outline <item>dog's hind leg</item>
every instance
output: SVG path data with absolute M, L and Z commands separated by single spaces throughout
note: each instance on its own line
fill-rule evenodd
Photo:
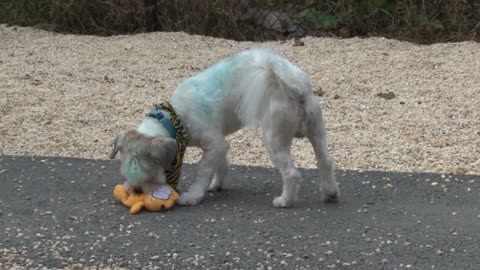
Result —
M 187 191 L 181 194 L 178 203 L 182 205 L 194 205 L 201 201 L 203 198 L 220 162 L 224 159 L 228 149 L 228 145 L 225 139 L 221 134 L 217 136 L 205 136 L 202 140 L 201 149 L 202 147 L 203 152 L 202 156 L 196 167 L 194 181 Z
M 320 187 L 323 201 L 328 202 L 334 202 L 338 201 L 339 189 L 334 174 L 334 167 L 332 161 L 330 160 L 326 136 L 326 130 L 323 123 L 321 107 L 313 97 L 306 100 L 306 106 L 305 106 L 307 126 L 307 136 L 313 147 L 320 175 L 321 181 Z
M 266 114 L 263 122 L 264 140 L 270 158 L 275 167 L 280 171 L 283 183 L 282 194 L 273 200 L 274 207 L 290 207 L 294 205 L 300 185 L 302 179 L 299 170 L 294 166 L 291 154 L 291 146 L 295 133 L 295 128 L 298 121 L 298 116 L 291 113 L 291 109 L 287 103 L 281 103 L 273 101 L 269 110 Z

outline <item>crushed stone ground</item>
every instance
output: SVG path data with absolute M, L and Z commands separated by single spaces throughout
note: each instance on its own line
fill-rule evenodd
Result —
M 158 33 L 105 37 L 65 35 L 35 29 L 0 25 L 0 155 L 43 155 L 106 159 L 114 136 L 121 129 L 135 127 L 153 103 L 168 99 L 177 84 L 223 58 L 248 48 L 259 46 L 269 47 L 285 55 L 310 74 L 315 90 L 322 90 L 321 102 L 328 131 L 329 147 L 337 168 L 361 170 L 416 171 L 468 174 L 480 174 L 480 44 L 472 42 L 437 44 L 427 46 L 382 38 L 359 39 L 303 38 L 305 46 L 293 46 L 293 42 L 242 42 L 178 33 Z M 260 137 L 249 131 L 241 131 L 229 137 L 231 148 L 229 156 L 233 164 L 271 166 Z M 313 152 L 307 140 L 297 140 L 293 147 L 297 165 L 311 169 L 315 165 Z M 199 158 L 199 150 L 191 149 L 187 153 L 187 162 L 193 162 Z

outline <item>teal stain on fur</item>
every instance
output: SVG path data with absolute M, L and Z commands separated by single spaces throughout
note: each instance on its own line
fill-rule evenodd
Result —
M 125 175 L 130 181 L 137 182 L 144 180 L 147 176 L 145 172 L 145 168 L 142 167 L 140 162 L 138 161 L 139 157 L 140 153 L 141 154 L 138 146 L 133 146 L 134 149 L 128 149 L 132 152 L 131 153 L 128 160 L 125 160 L 124 164 L 123 171 Z
M 127 164 L 128 164 L 124 170 L 125 175 L 129 180 L 134 182 L 138 182 L 147 177 L 142 167 L 141 167 L 136 159 L 131 159 L 133 160 L 129 160 Z
M 196 101 L 201 105 L 202 109 L 206 112 L 212 112 L 212 104 L 220 103 L 225 96 L 226 92 L 223 88 L 225 84 L 225 81 L 230 75 L 237 62 L 238 62 L 236 58 L 230 58 L 222 61 L 214 65 L 206 71 L 202 72 L 197 75 L 186 80 L 185 83 L 191 84 L 197 88 L 196 95 Z

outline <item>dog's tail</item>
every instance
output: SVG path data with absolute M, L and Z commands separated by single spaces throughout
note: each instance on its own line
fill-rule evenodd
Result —
M 252 60 L 245 68 L 243 74 L 246 74 L 239 85 L 242 92 L 239 106 L 237 110 L 241 119 L 243 124 L 247 126 L 258 126 L 258 123 L 263 120 L 263 116 L 268 109 L 273 96 L 279 97 L 296 99 L 312 93 L 310 80 L 307 74 L 286 59 L 278 55 L 267 49 L 257 49 L 249 52 Z

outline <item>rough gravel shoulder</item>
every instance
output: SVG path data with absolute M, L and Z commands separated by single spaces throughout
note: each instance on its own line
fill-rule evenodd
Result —
M 329 146 L 337 167 L 341 169 L 439 172 L 480 175 L 480 44 L 472 42 L 438 44 L 426 46 L 382 38 L 352 39 L 304 38 L 305 46 L 293 46 L 293 42 L 238 42 L 215 38 L 189 35 L 184 33 L 158 33 L 105 37 L 66 35 L 52 33 L 35 29 L 0 26 L 0 154 L 63 156 L 106 159 L 113 136 L 121 129 L 135 126 L 154 102 L 168 99 L 175 86 L 188 76 L 195 74 L 221 59 L 248 48 L 259 46 L 269 47 L 287 56 L 310 74 L 315 91 L 320 90 L 325 94 L 321 98 L 328 132 Z M 260 139 L 248 130 L 229 137 L 232 146 L 230 156 L 233 164 L 271 166 Z M 315 166 L 312 149 L 305 140 L 298 140 L 293 148 L 298 165 L 308 168 Z M 198 158 L 199 151 L 189 150 L 186 161 L 191 162 Z

